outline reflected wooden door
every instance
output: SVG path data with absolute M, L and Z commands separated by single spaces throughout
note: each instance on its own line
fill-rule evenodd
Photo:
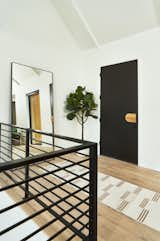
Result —
M 35 91 L 37 92 L 34 92 L 30 94 L 29 95 L 29 107 L 30 123 L 30 128 L 34 129 L 35 130 L 41 130 L 41 117 L 40 100 L 40 96 L 39 91 Z M 40 144 L 42 139 L 42 138 L 41 134 L 35 133 L 33 131 L 32 138 L 32 144 Z

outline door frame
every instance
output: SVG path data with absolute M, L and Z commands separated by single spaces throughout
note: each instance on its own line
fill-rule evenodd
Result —
M 104 65 L 100 67 L 100 138 L 99 143 L 100 149 L 99 147 L 100 153 L 100 155 L 102 155 L 101 152 L 101 147 L 102 135 L 101 137 L 102 129 L 101 121 L 102 119 L 102 104 L 101 106 L 102 100 L 102 68 L 125 63 L 135 61 L 137 62 L 137 119 L 136 117 L 137 121 L 137 164 L 131 163 L 129 164 L 137 165 L 138 167 L 139 163 L 139 60 L 137 59 L 132 59 L 125 61 L 111 64 L 107 65 Z M 108 157 L 114 158 L 118 160 L 119 160 L 118 158 L 109 156 Z M 119 161 L 123 161 L 125 160 L 121 160 Z
M 50 106 L 51 120 L 52 132 L 54 136 L 54 122 L 55 124 L 54 119 L 54 107 L 53 103 L 54 105 L 53 98 L 54 100 L 53 89 L 53 83 L 52 81 L 49 85 L 49 89 L 50 101 Z M 54 137 L 53 135 L 52 141 L 53 147 L 54 145 L 54 141 L 55 143 L 54 138 Z
M 30 97 L 34 95 L 38 95 L 37 94 L 39 95 L 39 90 L 34 90 L 36 91 L 33 91 L 29 93 L 26 94 L 26 95 L 28 99 L 28 105 L 29 119 L 29 128 L 32 129 L 32 125 L 31 114 L 31 108 Z
M 31 129 L 33 129 L 32 126 L 31 109 L 31 107 L 30 98 L 31 96 L 36 95 L 38 94 L 39 96 L 40 92 L 39 90 L 35 90 L 35 91 L 30 92 L 26 94 L 28 105 L 29 120 L 29 128 Z M 31 133 L 30 137 L 31 141 L 31 144 L 33 144 L 33 142 L 32 138 L 33 138 Z

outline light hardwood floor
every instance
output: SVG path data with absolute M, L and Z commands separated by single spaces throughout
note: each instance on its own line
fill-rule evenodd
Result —
M 138 223 L 122 214 L 121 214 L 110 208 L 105 205 L 98 204 L 98 241 L 160 241 L 160 232 L 155 231 L 142 224 L 138 224 Z M 160 173 L 152 170 L 141 168 L 131 164 L 110 158 L 101 156 L 98 161 L 98 170 L 103 173 L 108 174 L 121 179 L 135 184 L 155 191 L 160 193 Z M 50 217 L 46 215 L 41 218 L 35 219 L 35 220 L 40 226 L 44 224 Z M 24 210 L 27 210 L 27 213 L 31 213 L 35 210 L 39 209 L 39 207 L 36 207 L 34 203 L 32 206 L 27 205 Z M 58 241 L 64 241 L 67 239 L 68 233 L 65 234 L 67 235 L 60 238 L 62 239 L 55 239 Z M 45 232 L 49 235 L 53 233 L 53 226 Z M 18 199 L 19 197 L 14 192 L 14 200 Z M 54 228 L 58 228 L 59 224 L 57 224 Z M 10 195 L 13 197 L 13 194 Z
M 98 241 L 160 241 L 160 232 L 153 230 L 142 224 L 138 224 L 138 223 L 122 214 L 119 213 L 110 208 L 105 205 L 99 204 L 98 207 Z M 99 171 L 103 173 L 108 174 L 121 179 L 135 184 L 155 191 L 160 192 L 160 173 L 158 172 L 143 168 L 138 167 L 134 165 L 124 162 L 110 158 L 101 156 L 98 161 Z

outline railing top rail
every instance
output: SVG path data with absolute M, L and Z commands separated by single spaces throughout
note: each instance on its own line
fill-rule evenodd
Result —
M 68 148 L 62 149 L 64 150 L 59 150 L 47 153 L 40 154 L 35 156 L 24 158 L 13 161 L 9 161 L 4 163 L 0 163 L 0 172 L 7 170 L 13 169 L 19 167 L 24 166 L 28 164 L 33 164 L 41 161 L 45 161 L 45 160 L 57 157 L 68 154 L 74 152 L 75 152 L 86 149 L 92 146 L 96 145 L 96 143 L 89 142 L 81 145 L 75 146 L 73 146 Z
M 16 125 L 4 123 L 5 122 L 0 122 L 1 125 L 5 125 L 9 127 L 15 128 L 23 130 L 26 130 L 24 131 L 29 130 L 31 132 L 32 132 L 48 136 L 61 139 L 77 143 L 79 143 L 83 144 L 88 143 L 92 144 L 94 142 L 83 141 L 79 139 L 73 137 L 69 137 L 56 134 L 51 133 L 38 130 L 36 130 L 29 128 L 20 127 Z
M 1 125 L 6 125 L 4 126 L 12 127 L 24 130 L 28 129 L 26 128 L 20 127 L 15 125 L 6 123 L 4 122 L 0 122 Z

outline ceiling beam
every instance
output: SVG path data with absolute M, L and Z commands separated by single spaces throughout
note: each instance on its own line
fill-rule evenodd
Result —
M 89 25 L 86 20 L 79 8 L 76 2 L 77 1 L 69 0 L 52 0 L 52 2 L 57 11 L 62 19 L 64 23 L 70 32 L 72 36 L 81 49 L 86 49 L 95 48 L 99 46 L 98 42 L 90 28 Z
M 158 0 L 153 0 L 152 3 L 153 1 L 153 6 L 154 8 L 157 21 L 158 25 L 160 25 L 160 1 Z
M 92 39 L 96 47 L 99 48 L 99 44 L 89 25 L 86 19 L 79 8 L 75 0 L 72 0 L 72 3 L 74 8 L 82 22 L 86 30 Z

